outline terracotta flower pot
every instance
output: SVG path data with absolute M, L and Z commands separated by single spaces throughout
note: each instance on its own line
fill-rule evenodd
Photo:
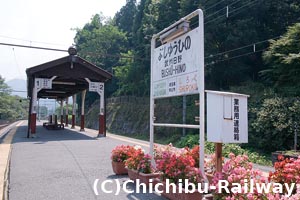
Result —
M 124 175 L 128 174 L 127 169 L 126 167 L 125 169 L 125 165 L 124 162 L 116 162 L 112 161 L 112 165 L 113 171 L 116 175 Z
M 159 177 L 159 173 L 153 173 L 147 174 L 130 169 L 126 169 L 128 170 L 128 175 L 130 179 L 136 181 L 138 178 L 140 181 L 140 183 L 144 183 L 148 186 L 149 186 L 149 182 L 151 182 L 148 180 L 152 179 L 153 186 L 155 185 L 153 181 L 154 179 Z

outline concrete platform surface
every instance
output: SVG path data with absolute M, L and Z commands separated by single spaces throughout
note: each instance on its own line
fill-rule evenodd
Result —
M 110 180 L 114 181 L 117 179 L 121 184 L 121 188 L 124 181 L 129 180 L 127 176 L 115 176 L 112 170 L 110 157 L 112 149 L 117 145 L 126 144 L 135 144 L 133 139 L 132 141 L 125 138 L 119 140 L 114 136 L 104 138 L 96 138 L 97 131 L 78 132 L 78 128 L 74 131 L 68 128 L 64 130 L 47 130 L 41 126 L 37 126 L 37 138 L 26 138 L 27 126 L 25 125 L 18 128 L 12 142 L 12 146 L 10 172 L 9 181 L 10 179 L 8 195 L 10 200 L 61 200 L 76 200 L 82 199 L 86 200 L 93 199 L 109 200 L 138 199 L 152 199 L 165 199 L 156 193 L 149 194 L 135 193 L 129 194 L 121 190 L 120 195 L 108 194 L 101 191 L 101 183 L 106 180 Z M 105 185 L 107 190 L 111 190 L 115 193 L 117 186 L 111 182 Z M 95 179 L 99 179 L 97 187 L 99 195 L 97 196 L 93 190 Z M 130 183 L 127 188 L 134 191 L 135 185 Z M 140 144 L 147 148 L 147 142 L 140 142 Z

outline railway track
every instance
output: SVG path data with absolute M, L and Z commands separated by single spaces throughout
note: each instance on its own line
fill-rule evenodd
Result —
M 1 124 L 0 126 L 0 130 L 4 128 L 10 124 Z

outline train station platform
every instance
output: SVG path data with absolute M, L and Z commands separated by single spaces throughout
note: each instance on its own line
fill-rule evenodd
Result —
M 59 199 L 70 200 L 83 199 L 87 200 L 92 199 L 110 200 L 131 199 L 152 199 L 154 200 L 165 199 L 156 193 L 148 194 L 138 193 L 134 192 L 129 194 L 121 190 L 120 194 L 107 194 L 101 191 L 101 183 L 106 180 L 113 180 L 118 179 L 122 185 L 126 180 L 129 180 L 128 176 L 115 176 L 112 170 L 110 157 L 112 149 L 116 146 L 121 144 L 140 145 L 148 152 L 147 142 L 112 135 L 108 134 L 107 137 L 97 138 L 98 131 L 88 129 L 84 132 L 79 132 L 79 127 L 72 129 L 66 128 L 63 130 L 48 130 L 43 127 L 41 122 L 37 124 L 37 138 L 26 138 L 27 128 L 27 124 L 25 121 L 7 135 L 11 137 L 11 147 L 9 174 L 9 186 L 6 190 L 9 200 L 41 200 Z M 95 194 L 94 187 L 94 182 L 98 178 L 98 195 Z M 107 190 L 116 190 L 117 185 L 107 184 Z M 129 190 L 134 190 L 135 185 L 130 183 L 127 185 Z

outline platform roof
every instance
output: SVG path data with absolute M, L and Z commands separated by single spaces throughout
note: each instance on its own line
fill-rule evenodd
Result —
M 31 97 L 33 88 L 34 78 L 51 78 L 57 76 L 52 83 L 52 89 L 43 89 L 38 92 L 38 98 L 63 99 L 71 96 L 83 90 L 88 89 L 89 85 L 85 78 L 87 78 L 94 82 L 106 82 L 112 78 L 112 74 L 91 63 L 76 55 L 71 55 L 55 60 L 36 66 L 26 69 L 27 77 L 27 86 L 28 96 Z

